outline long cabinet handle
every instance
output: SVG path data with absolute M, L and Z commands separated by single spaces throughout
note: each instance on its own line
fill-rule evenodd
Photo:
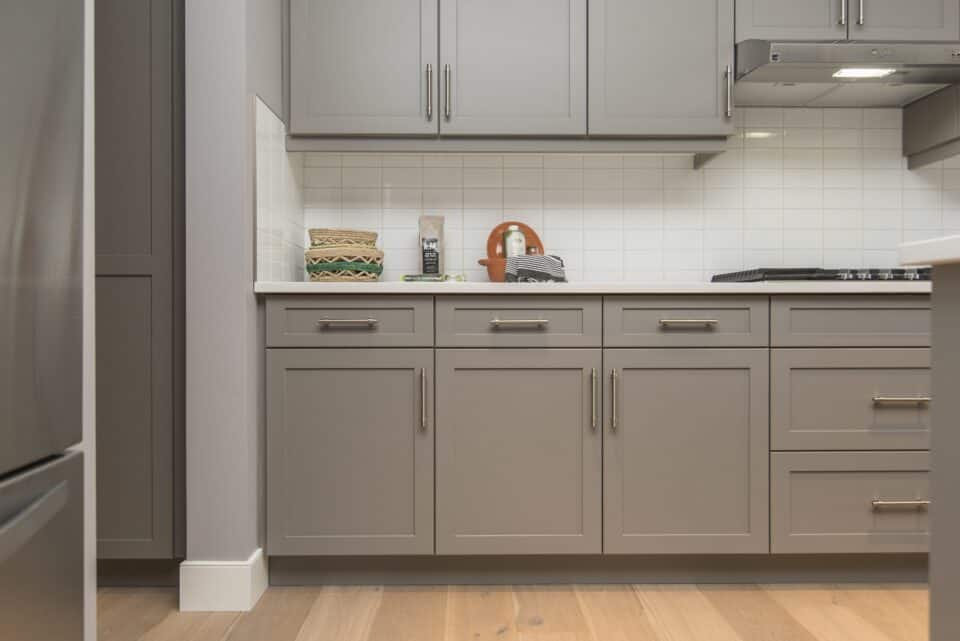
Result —
M 839 22 L 838 24 L 842 26 L 846 26 L 847 22 L 847 4 L 848 0 L 840 0 L 840 7 L 841 9 Z
M 428 424 L 428 419 L 427 404 L 428 400 L 427 387 L 427 375 L 425 367 L 420 369 L 420 405 L 421 409 L 420 422 L 420 429 L 423 433 L 427 430 Z
M 592 367 L 591 372 L 591 429 L 596 432 L 598 420 L 597 386 L 597 369 Z
M 495 329 L 512 327 L 521 328 L 532 328 L 541 329 L 546 328 L 549 324 L 549 319 L 500 319 L 496 318 L 489 321 L 490 325 Z
M 451 96 L 452 90 L 452 72 L 450 64 L 445 64 L 444 69 L 444 105 L 445 117 L 448 121 L 452 115 L 452 100 Z
M 339 319 L 323 318 L 317 321 L 317 325 L 321 328 L 350 327 L 359 327 L 374 328 L 379 325 L 379 320 L 374 318 L 356 319 Z
M 618 384 L 618 373 L 616 368 L 613 368 L 611 372 L 611 431 L 616 432 L 618 428 L 618 394 L 617 390 Z
M 874 499 L 871 504 L 874 511 L 878 511 L 886 509 L 908 509 L 925 510 L 929 508 L 931 504 L 930 500 L 921 499 L 911 500 L 902 500 Z
M 433 87 L 433 68 L 432 64 L 427 64 L 426 69 L 427 98 L 426 115 L 428 121 L 431 121 L 433 117 L 434 92 Z
M 864 9 L 865 0 L 859 0 L 858 17 L 857 24 L 862 27 L 865 23 L 865 7 Z
M 726 84 L 726 94 L 725 117 L 730 120 L 733 116 L 733 104 L 734 82 L 734 74 L 731 66 L 727 65 L 724 72 Z
M 930 403 L 932 399 L 928 396 L 878 396 L 873 397 L 873 403 L 878 406 L 887 405 L 925 405 Z
M 711 329 L 716 327 L 720 322 L 716 319 L 660 319 L 658 324 L 661 328 L 682 327 L 699 327 L 705 329 Z

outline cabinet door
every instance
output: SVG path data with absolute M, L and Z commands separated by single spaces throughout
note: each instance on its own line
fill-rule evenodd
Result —
M 601 552 L 601 445 L 599 407 L 600 350 L 576 349 L 483 350 L 447 349 L 437 351 L 437 554 L 593 554 Z
M 604 549 L 605 553 L 643 554 L 662 553 L 706 554 L 717 553 L 767 553 L 768 547 L 768 355 L 765 349 L 617 349 L 604 351 L 607 412 L 604 465 Z
M 851 16 L 850 38 L 858 40 L 947 41 L 954 41 L 960 39 L 960 0 L 912 0 L 908 3 L 901 0 L 849 0 Z
M 437 103 L 437 0 L 291 0 L 290 96 L 291 106 L 290 132 L 295 134 L 366 135 L 434 135 L 438 132 Z
M 589 49 L 590 88 L 589 95 L 589 134 L 594 135 L 627 136 L 701 135 L 710 136 L 728 135 L 733 132 L 732 118 L 727 117 L 729 93 L 726 68 L 733 69 L 733 0 L 672 0 L 668 2 L 638 2 L 634 0 L 591 0 L 589 19 L 590 40 Z
M 270 349 L 267 354 L 267 530 L 269 555 L 393 555 L 433 553 L 433 448 L 432 411 L 433 351 L 429 349 Z
M 175 558 L 183 526 L 175 500 L 175 442 L 178 424 L 176 405 L 182 386 L 182 361 L 175 343 L 183 328 L 183 315 L 178 303 L 175 253 L 180 246 L 177 231 L 184 218 L 176 193 L 181 157 L 177 155 L 177 117 L 183 99 L 176 91 L 178 72 L 175 65 L 177 3 L 170 0 L 99 0 L 96 4 L 97 37 L 96 42 L 96 259 L 97 443 L 97 533 L 99 558 Z
M 847 0 L 736 0 L 736 42 L 751 39 L 780 40 L 830 40 L 845 39 L 851 19 L 846 6 Z M 856 4 L 858 0 L 848 0 Z
M 586 135 L 587 55 L 586 0 L 441 0 L 441 61 L 443 65 L 441 134 L 449 135 Z

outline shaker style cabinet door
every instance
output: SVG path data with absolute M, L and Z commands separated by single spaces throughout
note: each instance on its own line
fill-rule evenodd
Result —
M 436 135 L 438 130 L 437 0 L 292 0 L 290 12 L 290 74 L 291 134 L 356 135 Z
M 732 107 L 732 74 L 734 66 L 734 0 L 672 0 L 668 2 L 638 2 L 634 0 L 591 0 L 589 6 L 589 132 L 591 136 L 720 136 L 733 134 Z
M 948 41 L 960 40 L 960 0 L 911 0 L 907 2 L 900 0 L 849 0 L 851 19 L 849 37 L 854 40 Z
M 586 135 L 587 39 L 587 0 L 440 0 L 441 135 L 581 135 Z
M 611 349 L 604 351 L 605 380 L 604 469 L 604 552 L 610 554 L 671 554 L 768 553 L 768 351 L 763 349 Z
M 433 431 L 433 349 L 272 349 L 267 351 L 267 548 L 270 555 L 428 555 L 433 553 L 434 436 Z
M 601 484 L 600 385 L 601 349 L 441 349 L 437 351 L 437 554 L 446 555 L 475 554 L 596 554 L 601 552 Z
M 847 37 L 848 27 L 851 23 L 851 16 L 846 4 L 848 0 L 736 0 L 736 42 L 751 39 L 778 40 L 841 40 Z M 850 0 L 854 5 L 858 0 Z

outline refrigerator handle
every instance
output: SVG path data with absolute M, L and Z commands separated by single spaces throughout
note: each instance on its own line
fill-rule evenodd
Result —
M 20 511 L 0 524 L 0 565 L 25 545 L 55 516 L 66 506 L 69 494 L 68 483 L 63 481 L 34 500 Z

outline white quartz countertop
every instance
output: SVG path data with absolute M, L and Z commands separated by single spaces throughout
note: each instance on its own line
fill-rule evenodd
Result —
M 761 295 L 782 294 L 926 294 L 931 292 L 930 282 L 807 281 L 803 282 L 710 283 L 623 282 L 524 283 L 453 282 L 437 283 L 378 282 L 366 283 L 266 282 L 255 282 L 255 292 L 259 294 L 307 294 L 328 295 L 359 294 L 424 294 L 428 295 L 495 294 L 504 295 L 527 294 L 701 294 Z
M 955 263 L 960 263 L 960 234 L 939 238 L 903 244 L 900 247 L 900 260 L 903 265 L 935 265 Z

